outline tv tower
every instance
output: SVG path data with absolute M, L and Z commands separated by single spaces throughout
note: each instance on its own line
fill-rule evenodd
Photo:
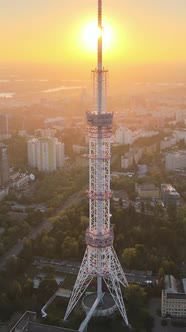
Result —
M 112 127 L 113 113 L 106 110 L 106 100 L 107 70 L 104 69 L 102 61 L 102 36 L 103 32 L 102 19 L 102 0 L 98 0 L 98 25 L 99 33 L 97 49 L 97 69 L 92 71 L 93 76 L 94 110 L 86 113 L 87 119 L 89 142 L 89 190 L 87 191 L 89 200 L 89 226 L 86 232 L 85 238 L 87 247 L 84 256 L 69 302 L 64 319 L 66 320 L 73 309 L 82 296 L 93 279 L 97 279 L 97 291 L 84 297 L 82 303 L 83 307 L 86 312 L 86 317 L 80 326 L 79 331 L 83 332 L 92 316 L 107 316 L 118 309 L 126 324 L 129 325 L 125 307 L 121 291 L 120 284 L 126 287 L 128 283 L 113 246 L 114 235 L 113 234 L 113 229 L 110 223 L 110 199 L 112 194 L 110 187 L 110 161 L 111 157 L 110 146 L 110 142 Z M 104 282 L 109 290 L 109 294 L 103 291 L 103 286 Z

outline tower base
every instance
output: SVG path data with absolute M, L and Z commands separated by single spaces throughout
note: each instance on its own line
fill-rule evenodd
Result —
M 126 278 L 117 256 L 113 247 L 109 246 L 104 248 L 90 247 L 92 246 L 88 245 L 79 271 L 70 299 L 66 312 L 64 319 L 66 320 L 71 312 L 86 290 L 93 279 L 95 277 L 101 276 L 105 283 L 109 292 L 112 297 L 124 320 L 127 326 L 128 325 L 128 321 L 125 307 L 120 286 L 120 282 L 125 288 L 128 284 Z M 100 304 L 98 302 L 95 308 Z M 101 261 L 101 266 L 99 265 Z M 92 306 L 90 304 L 89 308 Z M 91 303 L 93 304 L 93 300 Z
M 102 302 L 99 304 L 94 312 L 93 317 L 107 317 L 113 315 L 118 309 L 112 296 L 108 293 L 103 293 Z M 86 314 L 90 311 L 91 308 L 97 297 L 97 293 L 90 293 L 86 295 L 85 295 L 82 300 L 82 307 Z

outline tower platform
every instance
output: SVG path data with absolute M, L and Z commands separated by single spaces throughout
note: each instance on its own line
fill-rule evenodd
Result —
M 102 301 L 98 306 L 95 311 L 93 315 L 93 317 L 107 317 L 113 315 L 118 309 L 113 298 L 112 297 L 109 293 L 103 293 L 103 296 Z M 82 300 L 82 307 L 86 314 L 87 313 L 91 310 L 90 309 L 97 298 L 97 293 L 91 293 L 85 295 Z

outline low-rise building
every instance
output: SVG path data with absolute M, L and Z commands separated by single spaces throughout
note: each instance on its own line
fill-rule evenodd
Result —
M 116 131 L 115 135 L 115 139 L 116 143 L 128 145 L 131 145 L 133 143 L 132 136 L 132 131 L 129 129 L 125 127 L 119 127 Z
M 14 169 L 10 169 L 10 180 L 13 181 L 19 178 L 20 176 L 20 175 L 19 171 L 15 171 Z
M 74 144 L 73 143 L 72 148 L 74 153 L 79 154 L 84 154 L 88 152 L 88 148 L 89 147 L 80 145 Z
M 143 199 L 158 198 L 159 198 L 160 194 L 160 191 L 158 187 L 157 187 L 153 184 L 137 184 L 136 182 L 135 186 L 135 190 L 138 196 L 139 197 Z
M 148 171 L 148 166 L 145 164 L 138 164 L 137 168 L 137 172 L 139 176 L 141 176 L 145 175 Z
M 163 183 L 165 184 L 161 184 L 161 199 L 162 199 L 164 204 L 167 205 L 172 204 L 179 205 L 180 203 L 180 195 L 176 190 L 171 184 Z
M 165 155 L 165 164 L 166 170 L 170 170 L 171 171 L 177 169 L 185 169 L 186 167 L 186 151 L 184 150 L 180 150 L 176 151 L 170 152 Z
M 166 275 L 165 278 L 165 289 L 162 290 L 161 303 L 161 313 L 163 317 L 169 316 L 173 317 L 182 318 L 186 318 L 186 278 L 181 280 L 176 280 L 174 277 L 170 275 Z
M 125 208 L 129 206 L 129 199 L 128 195 L 125 191 L 121 190 L 114 190 L 113 193 L 113 198 L 112 196 L 113 202 L 115 207 L 121 207 L 121 206 Z
M 87 154 L 82 154 L 84 155 L 78 155 L 76 158 L 76 166 L 81 168 L 88 167 L 89 165 L 89 159 Z
M 14 181 L 13 182 L 13 189 L 18 191 L 23 189 L 23 188 L 27 187 L 28 184 L 30 179 L 29 175 L 25 174 L 22 175 L 17 179 Z
M 37 322 L 37 314 L 36 312 L 26 311 L 15 324 L 10 331 L 11 332 L 74 332 L 78 330 L 64 328 L 62 327 L 54 326 L 38 323 Z
M 0 189 L 0 201 L 5 198 L 8 194 L 9 192 L 9 188 L 2 188 L 4 189 Z

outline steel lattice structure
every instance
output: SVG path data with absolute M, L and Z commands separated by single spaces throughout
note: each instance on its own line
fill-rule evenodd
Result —
M 103 295 L 102 286 L 103 279 L 118 308 L 127 326 L 128 321 L 120 286 L 121 283 L 125 288 L 128 284 L 125 275 L 113 247 L 113 229 L 110 223 L 110 200 L 111 196 L 110 181 L 110 161 L 111 157 L 110 146 L 110 142 L 112 127 L 113 113 L 106 111 L 106 94 L 107 72 L 102 65 L 102 0 L 98 0 L 98 27 L 101 32 L 98 42 L 98 58 L 97 69 L 93 71 L 94 101 L 94 110 L 91 112 L 87 112 L 87 119 L 89 142 L 89 189 L 87 193 L 89 200 L 89 226 L 86 232 L 85 238 L 87 247 L 75 284 L 67 309 L 65 316 L 66 319 L 82 296 L 93 278 L 97 278 L 97 298 L 93 306 L 93 311 L 102 300 Z M 93 313 L 91 313 L 84 326 L 85 327 Z M 78 331 L 83 331 L 82 327 Z

